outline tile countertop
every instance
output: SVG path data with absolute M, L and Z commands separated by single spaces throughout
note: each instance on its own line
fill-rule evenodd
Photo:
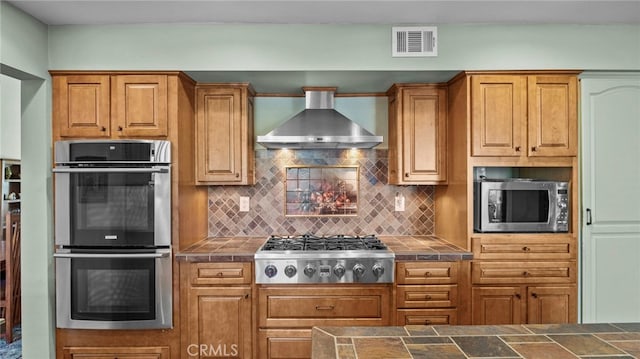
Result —
M 627 323 L 625 324 L 543 324 L 480 326 L 416 326 L 394 327 L 314 327 L 312 335 L 312 359 L 319 359 L 428 358 L 464 359 L 469 358 L 523 358 L 527 359 L 542 358 L 565 359 L 574 358 L 640 359 L 640 323 Z
M 229 261 L 247 262 L 253 260 L 255 253 L 266 240 L 265 236 L 258 237 L 217 237 L 207 238 L 177 253 L 176 257 L 179 261 L 198 262 Z M 461 249 L 435 236 L 378 236 L 395 254 L 397 260 L 451 261 L 472 259 L 472 253 Z

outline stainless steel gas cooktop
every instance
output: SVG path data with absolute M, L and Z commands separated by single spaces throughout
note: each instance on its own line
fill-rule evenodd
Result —
M 296 236 L 270 236 L 266 242 L 255 254 L 255 264 L 256 284 L 315 283 L 392 283 L 394 276 L 394 254 L 375 235 L 357 236 L 340 235 L 326 236 L 318 236 L 308 234 Z

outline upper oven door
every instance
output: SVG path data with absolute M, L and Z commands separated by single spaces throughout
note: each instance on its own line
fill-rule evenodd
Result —
M 107 167 L 59 166 L 54 169 L 55 177 L 55 239 L 56 245 L 82 247 L 150 247 L 171 245 L 171 175 L 169 166 Z

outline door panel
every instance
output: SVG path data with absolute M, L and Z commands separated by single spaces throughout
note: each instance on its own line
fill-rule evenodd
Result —
M 640 210 L 640 144 L 640 73 L 600 74 L 584 75 L 581 81 L 582 143 L 583 204 L 582 231 L 583 251 L 582 322 L 640 321 L 640 308 L 637 301 L 640 295 Z

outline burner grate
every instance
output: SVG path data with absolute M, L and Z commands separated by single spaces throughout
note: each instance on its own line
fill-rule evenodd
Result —
M 280 251 L 284 250 L 295 251 L 328 251 L 351 250 L 386 250 L 387 248 L 375 235 L 355 236 L 342 235 L 324 236 L 318 236 L 311 234 L 305 234 L 296 236 L 271 236 L 260 250 L 265 251 Z

